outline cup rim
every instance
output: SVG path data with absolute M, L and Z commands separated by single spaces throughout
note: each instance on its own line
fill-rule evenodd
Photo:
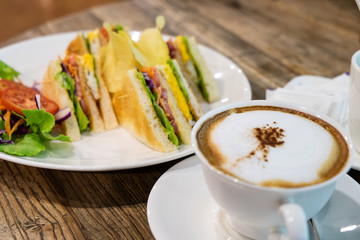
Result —
M 356 68 L 356 70 L 360 72 L 360 50 L 357 51 L 352 55 L 351 60 L 351 65 Z M 356 60 L 358 57 L 359 59 L 359 65 Z
M 195 153 L 201 161 L 203 166 L 205 166 L 218 175 L 230 182 L 247 186 L 252 188 L 261 189 L 266 191 L 287 192 L 298 192 L 311 190 L 315 190 L 331 184 L 335 182 L 349 171 L 353 163 L 354 159 L 354 150 L 353 146 L 352 141 L 349 135 L 338 122 L 323 114 L 317 112 L 313 110 L 302 106 L 297 104 L 289 103 L 281 101 L 267 100 L 251 100 L 229 104 L 212 110 L 203 115 L 196 123 L 192 129 L 191 138 L 192 146 L 194 149 Z M 206 158 L 198 148 L 196 138 L 196 133 L 199 128 L 208 118 L 226 110 L 238 107 L 245 107 L 247 106 L 271 106 L 282 107 L 292 109 L 312 115 L 325 121 L 334 127 L 340 132 L 348 146 L 349 152 L 348 160 L 346 164 L 340 172 L 331 178 L 319 183 L 307 186 L 299 187 L 288 188 L 280 187 L 269 187 L 248 183 L 230 175 L 226 174 L 210 164 L 206 159 Z

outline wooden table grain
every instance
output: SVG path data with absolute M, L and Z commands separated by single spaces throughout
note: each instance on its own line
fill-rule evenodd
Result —
M 93 29 L 101 26 L 103 22 L 118 23 L 128 26 L 135 30 L 141 30 L 154 25 L 154 20 L 157 15 L 165 15 L 167 22 L 163 33 L 175 35 L 180 34 L 194 35 L 200 43 L 215 49 L 233 61 L 242 68 L 251 83 L 253 99 L 265 99 L 265 88 L 274 88 L 283 86 L 293 77 L 306 74 L 333 77 L 349 70 L 351 56 L 359 48 L 360 14 L 353 0 L 331 0 L 327 1 L 315 0 L 292 1 L 264 0 L 195 0 L 170 1 L 162 0 L 151 1 L 141 0 L 128 0 L 96 7 L 45 23 L 6 41 L 0 42 L 0 47 L 31 38 L 62 32 Z M 164 172 L 183 159 L 178 159 L 170 162 L 136 169 L 106 172 L 78 172 L 42 169 L 20 165 L 0 160 L 0 239 L 154 239 L 147 221 L 147 200 L 150 192 L 155 183 Z M 356 181 L 360 182 L 360 173 L 351 169 L 350 174 Z

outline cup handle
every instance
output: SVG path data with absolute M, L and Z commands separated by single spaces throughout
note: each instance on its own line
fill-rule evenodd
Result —
M 285 223 L 287 230 L 289 238 L 289 239 L 294 240 L 309 240 L 309 230 L 305 214 L 303 210 L 299 205 L 292 203 L 285 203 L 279 207 L 279 212 L 283 219 Z

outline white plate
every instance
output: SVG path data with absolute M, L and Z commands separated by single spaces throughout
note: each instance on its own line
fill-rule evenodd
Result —
M 152 232 L 157 240 L 161 240 L 172 239 L 172 240 L 193 239 L 219 240 L 226 239 L 248 239 L 234 232 L 225 220 L 225 215 L 211 197 L 204 180 L 199 160 L 195 155 L 187 159 L 182 161 L 171 168 L 161 176 L 152 189 L 147 202 L 147 212 L 149 224 Z M 347 175 L 337 183 L 335 192 L 329 202 L 314 219 L 321 238 L 329 240 L 334 239 L 360 239 L 360 185 Z
M 98 134 L 89 133 L 84 135 L 81 141 L 75 142 L 70 144 L 58 143 L 52 143 L 49 150 L 35 157 L 18 157 L 0 153 L 0 158 L 21 164 L 37 167 L 62 170 L 89 171 L 100 171 L 126 169 L 146 166 L 161 163 L 182 157 L 193 153 L 191 146 L 181 146 L 177 151 L 166 154 L 154 151 L 142 144 L 138 142 L 123 129 L 119 127 L 118 129 Z M 10 45 L 0 49 L 0 59 L 16 69 L 21 73 L 20 77 L 24 84 L 31 86 L 36 81 L 41 81 L 48 64 L 51 60 L 55 60 L 59 56 L 63 56 L 69 42 L 76 37 L 77 32 L 71 32 L 36 38 Z M 251 100 L 251 89 L 248 81 L 242 70 L 226 57 L 211 49 L 200 45 L 200 49 L 214 75 L 221 96 L 221 100 L 212 104 L 202 104 L 204 111 L 208 111 L 219 106 L 239 101 Z M 132 32 L 132 36 L 136 38 L 140 32 Z M 170 36 L 164 36 L 165 39 Z
M 290 81 L 283 87 L 286 89 L 292 89 L 296 87 L 297 86 L 306 86 L 311 87 L 320 86 L 326 84 L 327 82 L 333 80 L 325 77 L 308 75 L 303 75 L 294 78 Z M 360 158 L 359 154 L 356 152 L 354 153 L 356 154 L 355 159 L 352 168 L 360 171 Z M 348 126 L 348 122 L 347 117 L 343 124 L 342 125 L 345 130 L 349 131 Z

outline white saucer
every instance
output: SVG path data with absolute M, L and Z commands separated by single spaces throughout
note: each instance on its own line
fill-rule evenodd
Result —
M 191 239 L 199 240 L 203 239 L 210 240 L 223 240 L 247 239 L 233 231 L 229 226 L 225 220 L 225 216 L 211 197 L 207 189 L 202 173 L 199 159 L 195 156 L 192 156 L 187 159 L 175 165 L 164 174 L 160 178 L 154 186 L 150 194 L 147 205 L 147 212 L 149 224 L 154 237 L 159 240 L 165 240 L 169 239 L 176 240 L 193 240 Z M 324 208 L 314 219 L 321 239 L 360 239 L 360 185 L 347 175 L 338 182 L 332 198 Z

